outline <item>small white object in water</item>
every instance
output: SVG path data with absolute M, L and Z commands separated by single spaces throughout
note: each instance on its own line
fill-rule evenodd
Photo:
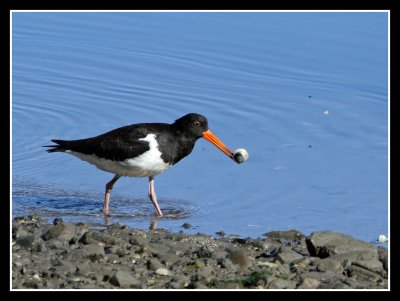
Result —
M 388 240 L 388 239 L 385 235 L 381 234 L 383 235 L 379 235 L 378 241 L 381 242 L 387 242 Z
M 242 148 L 238 148 L 240 149 L 235 150 L 233 158 L 235 162 L 237 162 L 239 164 L 244 163 L 249 157 L 249 155 L 246 149 Z
M 331 113 L 327 110 L 322 113 L 325 115 L 329 115 Z

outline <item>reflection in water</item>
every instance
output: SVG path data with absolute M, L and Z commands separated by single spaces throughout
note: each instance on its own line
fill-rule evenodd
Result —
M 158 216 L 153 216 L 155 217 L 151 218 L 151 220 L 149 228 L 150 230 L 154 230 L 157 229 L 157 223 L 160 217 Z
M 101 226 L 106 226 L 116 223 L 123 223 L 134 228 L 138 222 L 145 222 L 150 224 L 149 229 L 156 229 L 159 220 L 183 220 L 187 219 L 195 214 L 202 214 L 207 212 L 207 208 L 193 202 L 185 200 L 159 200 L 162 205 L 164 214 L 161 218 L 156 215 L 151 204 L 147 198 L 141 199 L 131 199 L 115 194 L 111 205 L 109 214 L 104 214 L 101 209 L 102 197 L 99 193 L 78 192 L 69 190 L 65 191 L 49 185 L 43 186 L 33 182 L 26 182 L 20 183 L 17 179 L 13 186 L 13 198 L 12 202 L 13 210 L 13 216 L 17 216 L 33 214 L 39 214 L 43 217 L 49 219 L 62 217 L 66 221 L 74 221 L 76 220 Z
M 108 214 L 104 214 L 104 223 L 106 226 L 110 225 L 110 215 Z
M 154 216 L 150 217 L 150 224 L 149 228 L 150 230 L 154 230 L 157 229 L 157 223 L 160 217 L 158 216 Z M 112 221 L 112 216 L 109 215 L 111 214 L 104 214 L 104 225 L 107 226 L 108 226 L 113 223 L 112 222 L 110 223 L 111 219 Z

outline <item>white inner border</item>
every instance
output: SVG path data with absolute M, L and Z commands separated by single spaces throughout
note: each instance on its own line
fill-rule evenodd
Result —
M 241 13 L 245 12 L 247 13 L 256 12 L 260 13 L 264 12 L 273 13 L 286 13 L 307 12 L 311 13 L 332 12 L 344 13 L 349 12 L 353 13 L 356 12 L 364 13 L 379 12 L 386 12 L 388 15 L 388 239 L 389 237 L 388 246 L 388 263 L 389 267 L 388 274 L 388 290 L 390 290 L 390 277 L 391 271 L 390 267 L 391 243 L 390 218 L 390 113 L 390 90 L 391 86 L 390 75 L 390 10 L 10 10 L 10 103 L 10 164 L 10 222 L 10 290 L 15 291 L 47 291 L 51 290 L 64 291 L 116 291 L 117 289 L 12 289 L 12 208 L 12 28 L 12 19 L 13 13 L 40 12 L 69 12 L 73 13 L 86 12 L 84 13 L 91 12 L 97 13 L 118 12 L 124 13 L 135 12 L 147 13 L 156 12 L 156 13 L 165 12 L 183 13 L 190 12 L 213 12 L 217 13 L 222 12 Z M 319 289 L 315 291 L 355 291 L 352 289 L 337 289 L 333 290 Z M 147 290 L 154 291 L 165 291 L 162 289 L 137 289 L 137 291 L 143 291 Z M 242 289 L 239 291 L 261 291 L 256 289 Z M 120 289 L 122 291 L 135 291 L 135 289 Z M 385 290 L 378 290 L 368 289 L 364 291 L 387 291 Z M 215 291 L 231 291 L 233 290 L 222 289 L 221 289 Z M 286 289 L 282 291 L 298 291 L 296 290 Z M 173 291 L 181 291 L 181 289 L 177 289 Z M 212 289 L 206 290 L 203 291 L 213 291 Z M 182 291 L 187 291 L 187 289 L 182 289 Z M 275 290 L 266 290 L 270 292 Z M 201 291 L 204 289 L 200 289 L 197 291 Z

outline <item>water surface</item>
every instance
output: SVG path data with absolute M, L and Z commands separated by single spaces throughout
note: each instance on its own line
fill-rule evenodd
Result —
M 212 234 L 221 230 L 227 233 L 255 237 L 272 230 L 297 229 L 307 234 L 319 230 L 341 231 L 371 242 L 388 231 L 388 19 L 385 12 L 293 12 L 289 13 L 263 12 L 253 13 L 179 12 L 13 12 L 12 17 L 12 215 L 38 213 L 50 218 L 61 217 L 65 220 L 99 223 L 118 222 L 134 227 L 148 228 L 155 211 L 147 198 L 147 178 L 121 178 L 114 187 L 110 203 L 112 215 L 107 222 L 100 213 L 105 185 L 113 176 L 71 156 L 60 153 L 47 154 L 41 146 L 50 144 L 50 139 L 74 139 L 91 137 L 124 125 L 143 122 L 171 122 L 187 113 L 196 112 L 207 116 L 211 130 L 231 149 L 246 147 L 251 158 L 243 165 L 236 165 L 206 140 L 200 139 L 191 155 L 156 178 L 156 190 L 161 208 L 168 214 L 158 221 L 158 227 L 179 231 L 184 222 L 194 226 L 185 232 Z

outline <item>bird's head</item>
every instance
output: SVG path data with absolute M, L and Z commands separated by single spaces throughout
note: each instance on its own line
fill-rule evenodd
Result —
M 217 147 L 225 154 L 229 157 L 233 159 L 233 153 L 226 147 L 222 141 L 209 130 L 208 126 L 208 122 L 207 118 L 202 115 L 195 113 L 190 113 L 180 118 L 175 121 L 174 126 L 179 127 L 183 131 L 187 133 L 192 137 L 197 139 L 202 138 L 206 139 Z

